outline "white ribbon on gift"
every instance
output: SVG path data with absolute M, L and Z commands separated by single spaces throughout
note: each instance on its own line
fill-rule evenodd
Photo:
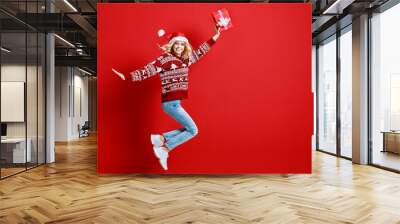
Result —
M 218 23 L 219 26 L 225 27 L 229 24 L 230 20 L 230 18 L 225 18 L 224 15 L 223 15 L 221 10 L 218 10 L 218 12 L 220 16 Z

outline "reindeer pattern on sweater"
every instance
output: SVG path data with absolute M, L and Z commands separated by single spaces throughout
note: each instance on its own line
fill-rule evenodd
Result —
M 204 55 L 210 51 L 211 47 L 215 42 L 212 38 L 207 41 L 203 43 L 196 49 L 191 52 L 189 59 L 185 60 L 168 53 L 165 53 L 160 56 L 154 61 L 146 65 L 143 69 L 139 69 L 134 71 L 130 73 L 132 81 L 141 81 L 149 78 L 158 74 L 160 75 L 161 84 L 162 88 L 162 102 L 180 99 L 184 99 L 188 97 L 189 69 L 190 66 L 199 61 Z

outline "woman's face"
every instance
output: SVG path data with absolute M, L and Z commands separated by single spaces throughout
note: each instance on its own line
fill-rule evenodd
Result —
M 177 41 L 173 44 L 172 49 L 173 47 L 173 51 L 176 55 L 180 56 L 183 52 L 185 48 L 185 42 L 181 41 Z

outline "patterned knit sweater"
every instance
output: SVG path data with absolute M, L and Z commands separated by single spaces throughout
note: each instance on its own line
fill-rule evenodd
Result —
M 212 38 L 207 41 L 201 44 L 198 49 L 193 50 L 188 60 L 184 60 L 180 58 L 168 53 L 164 53 L 154 61 L 146 65 L 143 69 L 139 69 L 134 71 L 130 73 L 132 81 L 141 81 L 158 74 L 160 75 L 161 82 L 162 88 L 162 102 L 163 102 L 181 99 L 186 99 L 188 96 L 188 78 L 189 67 L 195 63 L 208 52 L 215 42 Z

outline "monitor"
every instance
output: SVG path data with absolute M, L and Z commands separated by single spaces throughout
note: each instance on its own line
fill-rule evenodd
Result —
M 1 136 L 7 136 L 7 124 L 5 123 L 1 123 Z

